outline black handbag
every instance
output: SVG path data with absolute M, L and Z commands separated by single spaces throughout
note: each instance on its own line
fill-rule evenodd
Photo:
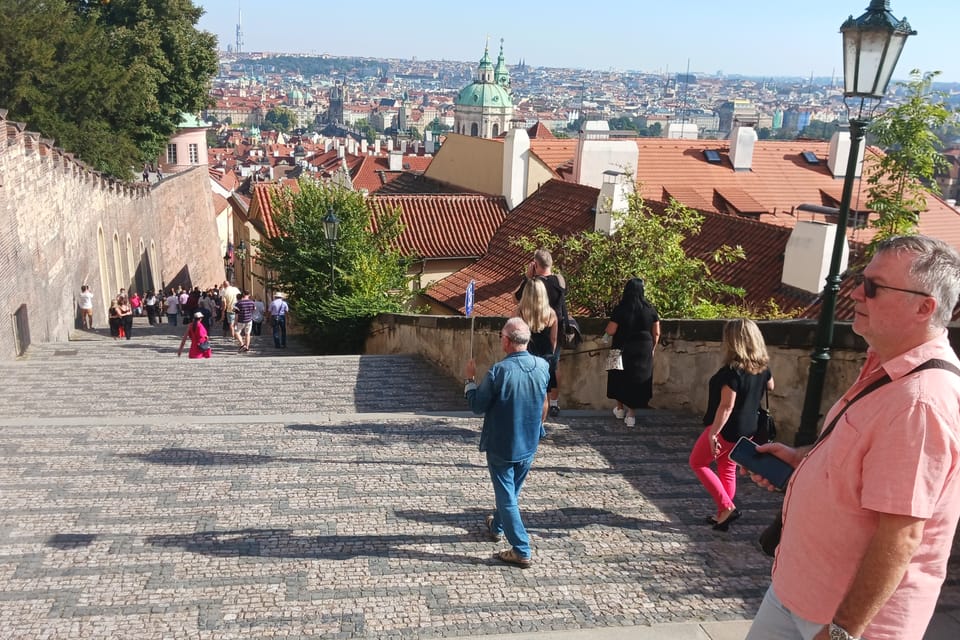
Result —
M 764 402 L 765 406 L 758 409 L 757 420 L 757 428 L 752 439 L 755 443 L 759 445 L 774 441 L 776 438 L 776 428 L 774 419 L 769 410 L 769 400 L 768 389 L 764 390 Z

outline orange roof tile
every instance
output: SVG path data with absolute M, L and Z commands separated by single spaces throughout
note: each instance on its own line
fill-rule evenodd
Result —
M 797 211 L 800 204 L 836 206 L 841 198 L 843 178 L 834 178 L 828 167 L 829 142 L 808 140 L 792 141 L 761 140 L 755 143 L 750 171 L 734 171 L 729 159 L 729 140 L 679 140 L 660 138 L 636 138 L 638 153 L 636 176 L 640 195 L 648 201 L 668 202 L 671 196 L 686 205 L 700 210 L 735 214 L 739 211 L 763 222 L 792 228 L 799 219 L 835 222 L 835 216 Z M 932 193 L 927 199 L 928 209 L 920 215 L 919 232 L 942 239 L 960 250 L 960 213 Z M 570 170 L 576 150 L 576 139 L 533 140 L 530 149 L 565 179 L 570 179 Z M 858 179 L 854 184 L 851 210 L 866 211 L 866 180 Z M 850 233 L 851 242 L 868 243 L 875 233 L 868 227 L 862 227 Z M 721 163 L 709 163 L 704 156 L 705 150 L 718 150 Z M 865 156 L 865 164 L 873 163 L 881 152 L 869 146 Z M 813 151 L 821 161 L 817 164 L 808 164 L 802 155 L 804 151 Z
M 537 156 L 549 167 L 555 171 L 565 163 L 570 161 L 576 152 L 577 144 L 577 139 L 539 138 L 531 138 L 530 143 L 531 151 Z
M 489 240 L 506 217 L 508 211 L 504 197 L 477 194 L 434 194 L 430 195 L 378 195 L 370 198 L 370 206 L 376 214 L 399 208 L 404 229 L 395 244 L 403 253 L 416 255 L 422 258 L 473 258 L 481 256 L 486 252 Z M 373 226 L 376 230 L 376 216 Z
M 403 169 L 399 171 L 389 171 L 389 158 L 384 156 L 368 156 L 360 156 L 361 161 L 351 168 L 351 174 L 355 190 L 366 190 L 370 193 L 374 193 L 398 177 L 405 172 L 423 173 L 429 167 L 432 157 L 408 155 L 403 156 L 402 163 Z
M 755 144 L 751 171 L 734 171 L 729 160 L 729 142 L 712 140 L 671 140 L 659 138 L 636 138 L 638 150 L 637 175 L 641 195 L 648 200 L 661 199 L 668 193 L 684 204 L 706 211 L 723 211 L 717 204 L 726 205 L 745 214 L 755 216 L 762 222 L 793 227 L 798 219 L 814 219 L 835 222 L 835 216 L 796 211 L 800 204 L 835 206 L 841 199 L 843 179 L 833 177 L 826 164 L 829 151 L 829 141 L 759 141 Z M 928 199 L 928 209 L 920 215 L 919 232 L 942 239 L 960 249 L 960 213 L 932 194 Z M 866 181 L 858 179 L 854 184 L 852 210 L 866 210 Z M 861 228 L 852 232 L 850 241 L 867 243 L 874 236 L 871 228 Z M 704 194 L 706 190 L 720 196 L 719 200 L 711 198 L 711 206 L 704 206 L 703 197 L 688 202 L 683 196 L 690 193 Z M 707 162 L 702 153 L 708 149 L 719 150 L 722 162 L 717 164 Z M 817 165 L 808 164 L 801 155 L 803 151 L 813 151 L 821 161 Z M 880 152 L 872 147 L 867 150 L 865 163 L 873 163 Z
M 556 136 L 545 126 L 538 120 L 536 124 L 528 128 L 528 136 L 532 139 L 556 139 Z
M 272 212 L 272 196 L 283 187 L 287 187 L 295 193 L 299 192 L 299 185 L 296 180 L 286 179 L 278 183 L 259 183 L 254 185 L 250 209 L 250 217 L 254 219 L 258 218 L 262 220 L 265 232 L 270 238 L 279 235 L 279 231 L 273 219 Z
M 433 284 L 427 291 L 427 296 L 457 313 L 464 313 L 464 296 L 466 287 L 471 280 L 475 280 L 474 314 L 482 316 L 510 316 L 516 305 L 513 293 L 519 284 L 524 266 L 529 260 L 528 253 L 512 243 L 513 238 L 529 234 L 537 227 L 543 227 L 563 237 L 593 226 L 593 211 L 600 191 L 596 188 L 568 183 L 555 179 L 549 181 L 512 211 L 491 239 L 486 253 L 476 263 Z

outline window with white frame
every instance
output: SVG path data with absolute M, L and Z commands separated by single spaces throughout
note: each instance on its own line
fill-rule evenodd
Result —
M 167 160 L 167 164 L 177 165 L 177 148 L 176 144 L 167 144 L 167 152 L 166 156 Z
M 188 148 L 189 152 L 189 158 L 190 164 L 194 164 L 194 165 L 199 163 L 199 153 L 198 144 L 194 143 L 190 143 Z

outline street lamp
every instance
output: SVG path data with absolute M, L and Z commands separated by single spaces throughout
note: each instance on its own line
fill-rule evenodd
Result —
M 334 213 L 333 207 L 329 205 L 327 215 L 322 219 L 324 235 L 328 243 L 330 250 L 331 290 L 332 294 L 335 279 L 334 272 L 334 254 L 335 246 L 339 238 L 340 225 L 340 221 Z
M 239 261 L 240 273 L 240 287 L 241 291 L 245 290 L 244 266 L 247 253 L 247 246 L 243 240 L 240 240 L 236 249 L 236 256 Z
M 808 445 L 816 441 L 822 395 L 833 336 L 836 300 L 840 287 L 840 266 L 846 244 L 846 229 L 859 154 L 866 127 L 885 93 L 907 37 L 916 34 L 905 19 L 897 20 L 890 12 L 889 0 L 872 0 L 865 13 L 855 20 L 852 15 L 841 25 L 844 57 L 844 101 L 847 108 L 850 128 L 850 147 L 838 217 L 830 266 L 822 296 L 822 302 L 799 429 L 795 441 L 796 446 Z
M 231 252 L 231 246 L 229 242 L 227 249 L 223 257 L 225 272 L 225 277 L 227 281 L 232 283 L 234 280 L 234 275 L 233 256 Z

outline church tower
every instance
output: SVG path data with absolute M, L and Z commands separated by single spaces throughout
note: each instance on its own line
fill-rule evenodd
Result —
M 327 122 L 337 124 L 344 124 L 344 104 L 347 99 L 347 91 L 345 83 L 336 85 L 330 90 L 329 101 L 329 105 Z
M 503 54 L 503 39 L 496 67 L 490 60 L 488 43 L 480 61 L 474 81 L 460 91 L 455 102 L 455 117 L 454 132 L 475 137 L 494 138 L 506 134 L 513 115 L 512 98 L 510 94 L 510 78 Z

